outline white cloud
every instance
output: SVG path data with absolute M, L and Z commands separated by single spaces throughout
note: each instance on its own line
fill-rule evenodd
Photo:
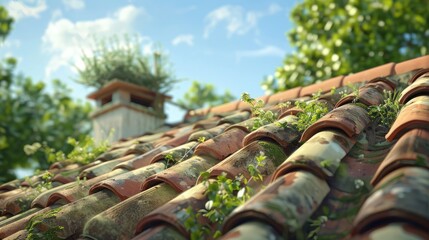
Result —
M 245 34 L 251 30 L 257 30 L 257 26 L 259 19 L 266 16 L 273 15 L 277 13 L 283 9 L 278 4 L 271 4 L 266 11 L 246 11 L 243 7 L 235 5 L 226 5 L 218 8 L 212 11 L 206 16 L 205 20 L 207 23 L 204 30 L 204 37 L 208 38 L 212 31 L 220 24 L 224 22 L 226 26 L 225 27 L 228 33 L 228 37 L 229 37 L 235 34 L 237 35 L 241 35 Z
M 63 2 L 67 7 L 78 10 L 81 9 L 83 9 L 85 6 L 85 2 L 82 0 L 63 0 Z
M 130 34 L 131 35 L 135 34 L 134 25 L 138 16 L 142 14 L 143 10 L 139 9 L 132 5 L 128 5 L 116 11 L 113 16 L 96 19 L 92 21 L 80 21 L 74 22 L 65 18 L 55 19 L 50 22 L 42 38 L 44 50 L 51 54 L 51 58 L 45 70 L 46 75 L 49 77 L 51 73 L 57 70 L 61 67 L 71 67 L 71 63 L 81 67 L 80 56 L 82 52 L 89 53 L 94 37 L 100 38 L 109 37 L 116 35 Z M 142 38 L 141 41 L 146 40 Z
M 275 3 L 271 4 L 270 5 L 268 8 L 268 14 L 273 15 L 271 14 L 275 14 L 283 10 L 283 8 L 279 5 Z
M 237 61 L 241 61 L 241 58 L 251 57 L 255 58 L 262 57 L 277 57 L 281 58 L 284 57 L 285 51 L 282 49 L 278 47 L 271 45 L 269 45 L 262 48 L 254 50 L 239 51 L 236 53 L 236 57 Z
M 10 15 L 16 20 L 18 20 L 27 17 L 31 17 L 38 18 L 40 13 L 46 10 L 47 6 L 45 0 L 28 0 L 26 1 L 23 0 L 19 1 L 10 1 L 7 5 L 7 9 Z M 25 3 L 23 2 L 27 2 L 27 4 Z
M 56 20 L 62 18 L 63 15 L 61 10 L 60 9 L 56 9 L 52 11 L 51 20 Z
M 179 35 L 175 37 L 172 41 L 172 44 L 175 46 L 181 44 L 187 44 L 189 46 L 193 46 L 194 42 L 194 36 L 190 34 L 182 34 L 184 35 Z
M 3 41 L 0 41 L 0 47 L 8 49 L 14 48 L 16 49 L 20 48 L 21 44 L 21 41 L 17 39 L 7 39 Z

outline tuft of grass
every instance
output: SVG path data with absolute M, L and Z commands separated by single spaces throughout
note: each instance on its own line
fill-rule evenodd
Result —
M 384 97 L 384 101 L 382 104 L 375 106 L 369 106 L 367 109 L 369 115 L 372 121 L 376 122 L 378 124 L 387 128 L 390 128 L 396 119 L 399 113 L 403 106 L 399 103 L 400 91 L 388 91 L 384 90 L 383 93 Z
M 299 101 L 295 102 L 295 107 L 302 110 L 303 112 L 297 114 L 298 121 L 297 119 L 297 121 L 294 125 L 298 131 L 303 131 L 318 120 L 329 112 L 329 110 L 327 104 L 317 100 L 320 96 L 320 92 L 318 93 L 313 95 L 313 97 L 311 101 L 303 102 L 305 101 Z

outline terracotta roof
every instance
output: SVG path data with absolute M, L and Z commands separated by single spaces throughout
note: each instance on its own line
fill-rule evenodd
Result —
M 187 216 L 184 211 L 189 207 L 197 211 L 204 208 L 207 198 L 205 194 L 207 187 L 199 177 L 201 172 L 209 171 L 210 181 L 222 174 L 231 179 L 240 174 L 249 177 L 246 167 L 261 152 L 265 152 L 266 164 L 259 169 L 264 177 L 264 184 L 254 184 L 255 196 L 231 213 L 222 226 L 223 239 L 293 239 L 307 234 L 315 229 L 311 221 L 323 217 L 317 232 L 318 238 L 337 239 L 429 239 L 429 84 L 429 55 L 400 63 L 390 63 L 348 76 L 340 76 L 306 87 L 300 87 L 260 98 L 267 103 L 266 108 L 277 114 L 279 123 L 268 124 L 250 132 L 248 126 L 258 120 L 251 116 L 248 105 L 237 101 L 214 107 L 187 112 L 183 122 L 174 127 L 116 143 L 93 163 L 83 166 L 65 161 L 51 165 L 49 171 L 54 174 L 53 188 L 42 192 L 30 187 L 29 183 L 19 179 L 0 185 L 0 239 L 24 239 L 28 234 L 27 225 L 31 219 L 39 219 L 38 231 L 49 231 L 61 238 L 74 239 L 188 239 L 190 234 L 184 225 Z M 390 129 L 378 125 L 363 106 L 378 105 L 384 101 L 383 90 L 400 90 L 400 103 L 405 104 Z M 323 102 L 331 111 L 302 132 L 290 126 L 297 121 L 300 109 L 279 107 L 275 104 L 298 100 Z M 355 92 L 341 98 L 330 92 L 332 87 L 343 88 L 349 84 L 359 84 L 360 88 Z M 316 100 L 311 100 L 310 95 L 320 90 L 323 94 Z M 41 181 L 41 175 L 31 177 L 32 182 Z M 173 156 L 178 162 L 171 162 L 167 156 Z M 200 137 L 207 139 L 201 144 Z

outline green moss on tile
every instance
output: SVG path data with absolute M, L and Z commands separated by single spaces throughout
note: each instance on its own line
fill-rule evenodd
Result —
M 265 141 L 259 141 L 258 143 L 264 150 L 265 155 L 270 159 L 272 159 L 274 162 L 275 166 L 279 166 L 286 158 L 288 156 L 284 153 L 283 148 L 278 145 L 277 144 Z
M 38 229 L 38 225 L 41 224 L 44 219 L 54 218 L 61 209 L 57 208 L 36 216 L 32 218 L 28 224 L 27 223 L 26 229 L 28 232 L 28 236 L 27 234 L 26 240 L 50 240 L 61 239 L 57 236 L 57 232 L 58 232 L 65 228 L 62 226 L 52 226 L 50 227 L 46 230 L 42 232 Z

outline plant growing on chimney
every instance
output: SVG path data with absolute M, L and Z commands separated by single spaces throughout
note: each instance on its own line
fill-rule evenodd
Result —
M 153 51 L 150 55 L 144 54 L 141 48 L 141 44 L 140 39 L 136 37 L 132 38 L 127 35 L 122 36 L 118 36 L 102 39 L 94 39 L 94 43 L 92 49 L 88 52 L 82 51 L 82 55 L 81 59 L 85 67 L 79 67 L 75 66 L 79 75 L 77 82 L 89 86 L 100 88 L 113 79 L 117 79 L 146 87 L 156 92 L 165 93 L 169 91 L 178 80 L 175 78 L 166 55 L 159 47 Z

